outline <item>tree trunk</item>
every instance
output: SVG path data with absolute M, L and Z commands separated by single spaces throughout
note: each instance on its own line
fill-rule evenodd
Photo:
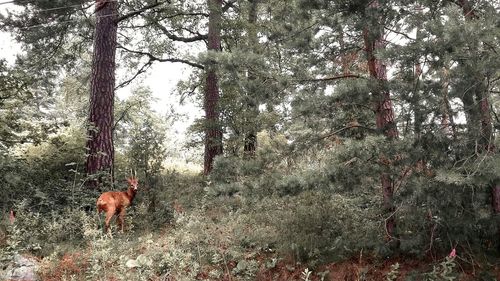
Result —
M 479 111 L 481 127 L 481 134 L 479 142 L 482 146 L 482 149 L 489 152 L 493 152 L 495 148 L 494 143 L 492 121 L 490 110 L 490 106 L 488 96 L 488 91 L 486 87 L 481 87 L 476 93 L 476 97 L 479 107 Z
M 214 158 L 223 153 L 222 140 L 222 131 L 219 116 L 219 94 L 218 81 L 215 62 L 210 62 L 206 67 L 207 71 L 206 76 L 206 81 L 204 101 L 205 119 L 206 123 L 205 136 L 204 175 L 208 175 L 212 170 Z M 222 0 L 207 0 L 209 10 L 208 49 L 210 51 L 221 51 L 220 27 L 222 14 Z
M 414 130 L 416 139 L 420 142 L 420 139 L 422 135 L 422 126 L 425 120 L 425 115 L 420 102 L 420 85 L 419 87 L 420 81 L 420 77 L 422 74 L 422 68 L 421 64 L 418 60 L 415 64 L 414 69 L 415 83 L 416 83 L 414 96 L 413 101 L 415 103 L 414 108 Z M 417 39 L 419 34 L 419 32 L 417 29 Z
M 257 146 L 257 138 L 255 126 L 255 123 L 258 116 L 258 108 L 256 98 L 257 90 L 252 83 L 257 79 L 250 69 L 248 71 L 248 79 L 250 83 L 249 91 L 247 94 L 247 109 L 249 113 L 246 118 L 246 122 L 244 148 L 244 155 L 253 157 L 255 155 L 255 151 Z M 255 49 L 259 43 L 255 25 L 257 21 L 257 14 L 258 0 L 249 0 L 250 6 L 248 20 L 250 27 L 248 31 L 248 50 Z
M 500 180 L 497 179 L 493 184 L 492 189 L 492 202 L 494 214 L 497 216 L 500 216 Z M 500 226 L 498 229 L 498 234 L 500 240 Z
M 441 127 L 443 134 L 450 138 L 455 139 L 456 135 L 456 129 L 448 96 L 449 80 L 449 74 L 448 65 L 446 62 L 445 65 L 442 69 L 441 76 L 442 74 L 442 92 L 443 96 L 441 110 Z
M 105 172 L 109 174 L 109 179 L 112 183 L 114 155 L 113 138 L 112 127 L 114 123 L 113 119 L 115 76 L 115 60 L 117 33 L 117 27 L 115 23 L 117 16 L 117 1 L 98 0 L 96 3 L 96 24 L 92 68 L 91 86 L 88 137 L 87 146 L 88 154 L 86 164 L 86 171 L 89 176 L 101 172 Z M 96 188 L 99 181 L 90 181 L 89 186 Z
M 373 26 L 374 30 L 370 30 L 368 26 L 364 30 L 364 40 L 370 76 L 376 80 L 378 84 L 376 89 L 373 93 L 374 107 L 376 118 L 376 123 L 377 129 L 381 131 L 386 136 L 388 140 L 392 140 L 398 138 L 398 131 L 396 125 L 394 112 L 390 94 L 387 88 L 387 77 L 386 66 L 384 62 L 376 57 L 375 54 L 377 51 L 385 48 L 385 43 L 383 37 L 383 29 L 379 26 Z M 395 238 L 396 224 L 394 213 L 395 209 L 393 201 L 393 181 L 388 173 L 382 173 L 381 180 L 383 195 L 383 203 L 386 214 L 385 226 L 387 237 L 391 242 Z M 371 2 L 369 9 L 375 10 L 379 8 L 379 2 L 376 0 Z
M 493 143 L 494 138 L 491 118 L 490 107 L 488 97 L 488 88 L 484 85 L 484 81 L 476 81 L 480 86 L 474 86 L 476 101 L 478 108 L 474 110 L 477 114 L 473 117 L 479 118 L 481 124 L 480 137 L 479 142 L 485 152 L 495 153 L 495 147 Z M 492 195 L 492 205 L 493 211 L 496 217 L 500 217 L 500 178 L 493 179 L 491 197 Z M 468 20 L 473 20 L 478 17 L 472 9 L 472 5 L 469 0 L 461 0 L 457 3 L 462 7 L 464 16 Z M 498 238 L 500 241 L 500 225 L 497 226 Z M 476 123 L 477 119 L 473 119 L 474 123 L 468 127 L 472 127 Z M 469 125 L 469 120 L 467 120 L 467 124 Z

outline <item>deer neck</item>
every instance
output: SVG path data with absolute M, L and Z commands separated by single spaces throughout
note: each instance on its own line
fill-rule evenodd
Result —
M 130 202 L 132 202 L 135 196 L 137 191 L 136 190 L 135 191 L 133 187 L 129 187 L 127 191 L 126 190 L 126 195 L 128 198 Z

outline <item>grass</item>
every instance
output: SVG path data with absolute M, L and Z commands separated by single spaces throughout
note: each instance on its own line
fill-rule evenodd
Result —
M 380 235 L 371 223 L 369 214 L 374 210 L 365 209 L 363 214 L 359 209 L 350 209 L 357 204 L 350 198 L 337 195 L 329 197 L 319 191 L 304 191 L 295 196 L 253 197 L 236 192 L 229 195 L 210 192 L 211 184 L 198 174 L 170 171 L 161 180 L 158 189 L 147 189 L 138 194 L 137 201 L 126 217 L 127 229 L 126 233 L 115 233 L 113 238 L 103 234 L 94 212 L 88 214 L 78 209 L 50 217 L 33 214 L 27 211 L 20 210 L 14 226 L 2 225 L 0 234 L 4 257 L 10 255 L 8 249 L 36 256 L 40 259 L 40 280 L 56 281 L 61 280 L 248 280 L 434 280 L 500 280 L 500 270 L 498 262 L 476 261 L 465 260 L 465 253 L 459 252 L 450 273 L 444 265 L 444 257 L 432 259 L 396 255 L 389 259 L 382 258 L 371 251 L 355 247 L 379 239 Z M 35 250 L 33 244 L 38 244 L 41 249 Z M 156 203 L 155 208 L 151 209 L 152 202 Z

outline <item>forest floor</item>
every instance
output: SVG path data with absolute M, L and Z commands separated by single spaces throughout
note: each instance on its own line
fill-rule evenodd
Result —
M 311 281 L 329 280 L 336 281 L 358 281 L 365 280 L 369 281 L 442 280 L 469 281 L 480 280 L 489 281 L 500 280 L 500 267 L 498 266 L 487 274 L 481 273 L 481 265 L 477 264 L 474 266 L 458 261 L 454 270 L 453 279 L 446 279 L 451 275 L 439 260 L 426 259 L 420 260 L 399 257 L 382 260 L 375 258 L 359 256 L 343 261 L 317 265 L 310 269 L 308 264 L 298 262 L 292 258 L 281 258 L 272 253 L 263 253 L 255 256 L 249 253 L 247 257 L 249 262 L 256 261 L 256 267 L 253 271 L 241 265 L 241 261 L 229 260 L 215 264 L 208 263 L 199 267 L 193 275 L 193 265 L 186 264 L 184 268 L 179 268 L 175 273 L 160 274 L 153 277 L 149 275 L 148 280 L 220 280 L 225 281 L 248 280 L 273 281 L 289 281 L 293 280 L 302 281 L 306 280 Z M 93 254 L 90 247 L 79 252 L 67 253 L 57 259 L 46 262 L 41 275 L 41 280 L 48 281 L 75 280 L 88 280 L 88 272 L 93 270 L 91 262 Z M 142 276 L 140 272 L 147 262 L 133 266 L 120 267 L 116 260 L 107 264 L 107 273 L 91 280 L 147 280 L 135 277 L 131 279 L 122 278 L 129 275 Z M 147 249 L 139 247 L 134 250 L 136 256 L 147 255 Z M 110 243 L 123 243 L 122 237 Z M 280 260 L 273 265 L 269 265 L 270 260 Z M 429 274 L 423 277 L 422 272 Z M 162 235 L 170 235 L 167 231 Z M 164 254 L 168 254 L 167 248 Z
M 315 194 L 300 195 L 291 202 L 277 198 L 250 204 L 244 202 L 237 196 L 207 196 L 206 182 L 201 177 L 177 175 L 169 179 L 166 189 L 158 192 L 168 197 L 156 197 L 157 211 L 151 213 L 145 196 L 139 199 L 127 215 L 128 230 L 124 233 L 114 231 L 112 238 L 104 234 L 95 213 L 76 211 L 63 217 L 50 218 L 43 220 L 43 216 L 34 216 L 20 212 L 17 219 L 18 238 L 0 235 L 0 245 L 27 245 L 22 254 L 38 260 L 40 279 L 44 281 L 82 280 L 177 280 L 215 280 L 238 281 L 248 280 L 307 281 L 333 280 L 350 281 L 405 281 L 420 280 L 491 281 L 500 280 L 500 261 L 476 258 L 458 247 L 456 257 L 451 259 L 445 255 L 417 258 L 404 255 L 394 255 L 390 258 L 376 257 L 367 251 L 360 251 L 348 258 L 337 252 L 331 257 L 312 256 L 305 259 L 292 250 L 294 245 L 304 240 L 325 239 L 322 233 L 311 235 L 301 229 L 312 229 L 316 223 L 324 223 L 323 214 L 331 206 L 319 207 L 311 204 L 305 211 L 311 211 L 313 222 L 303 221 L 293 208 L 310 199 L 316 202 L 319 197 Z M 303 245 L 324 245 L 311 240 Z M 294 216 L 299 219 L 282 222 Z M 280 222 L 284 227 L 279 228 Z

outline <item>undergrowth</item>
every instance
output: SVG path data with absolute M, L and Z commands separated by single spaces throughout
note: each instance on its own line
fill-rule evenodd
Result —
M 66 207 L 62 204 L 51 210 L 31 207 L 34 201 L 20 200 L 13 206 L 16 216 L 13 225 L 5 218 L 0 224 L 0 255 L 3 270 L 17 253 L 34 256 L 40 260 L 39 274 L 42 280 L 281 280 L 478 280 L 494 280 L 498 277 L 499 263 L 483 252 L 482 258 L 473 247 L 454 238 L 453 232 L 447 232 L 446 217 L 428 217 L 411 209 L 411 203 L 399 209 L 400 237 L 401 246 L 398 252 L 387 245 L 383 223 L 382 200 L 376 179 L 369 176 L 343 180 L 366 166 L 351 155 L 361 158 L 359 149 L 352 151 L 341 150 L 329 157 L 318 156 L 314 161 L 307 159 L 295 163 L 295 169 L 282 164 L 284 158 L 277 154 L 267 153 L 265 157 L 243 160 L 231 157 L 217 159 L 212 176 L 208 177 L 171 170 L 163 172 L 152 184 L 140 187 L 133 206 L 127 210 L 125 233 L 119 233 L 113 223 L 113 239 L 103 233 L 101 224 L 92 205 L 97 195 L 89 192 L 66 193 L 72 202 L 80 202 Z M 451 248 L 456 246 L 458 255 L 451 260 L 445 257 Z M 419 175 L 414 181 L 421 183 L 427 179 Z M 68 181 L 59 184 L 72 186 L 74 182 Z M 265 169 L 276 165 L 280 169 Z

